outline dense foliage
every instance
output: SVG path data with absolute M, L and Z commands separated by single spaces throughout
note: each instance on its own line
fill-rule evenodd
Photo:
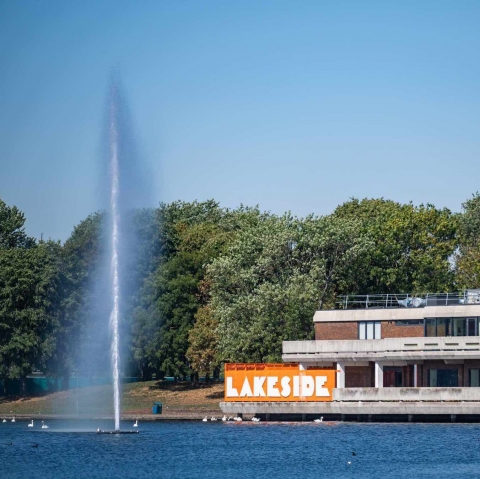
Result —
M 217 375 L 223 361 L 263 362 L 280 360 L 282 340 L 313 338 L 312 315 L 317 308 L 332 308 L 338 295 L 395 292 L 441 292 L 480 286 L 480 197 L 478 193 L 464 203 L 462 213 L 457 214 L 429 205 L 414 206 L 381 199 L 351 200 L 341 205 L 329 216 L 297 218 L 287 214 L 280 216 L 245 207 L 232 210 L 221 208 L 215 201 L 162 204 L 157 208 L 130 212 L 128 240 L 136 253 L 124 266 L 122 287 L 124 293 L 122 337 L 129 339 L 124 345 L 123 374 L 144 377 Z M 23 212 L 0 201 L 0 380 L 23 379 L 34 370 L 40 369 L 55 377 L 67 378 L 75 371 L 85 372 L 88 367 L 84 357 L 107 364 L 105 348 L 95 349 L 100 333 L 91 327 L 91 321 L 109 315 L 102 307 L 102 296 L 108 293 L 102 285 L 106 264 L 106 243 L 103 232 L 104 215 L 96 212 L 80 223 L 65 243 L 38 241 L 25 235 Z

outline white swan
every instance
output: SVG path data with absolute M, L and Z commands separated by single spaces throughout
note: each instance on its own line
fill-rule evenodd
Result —
M 314 422 L 317 423 L 322 423 L 323 421 L 323 416 L 321 416 L 320 419 L 315 419 Z
M 42 425 L 41 428 L 43 429 L 47 429 L 50 427 L 48 426 L 45 424 L 44 425 L 44 421 L 42 421 Z
M 228 419 L 226 415 L 225 414 L 222 418 L 223 423 L 224 422 L 228 421 Z
M 260 418 L 258 418 L 254 415 L 251 420 L 254 422 L 260 422 Z
M 2 422 L 5 423 L 8 421 L 4 418 Z
M 136 419 L 135 424 L 134 422 L 133 427 L 138 427 L 138 419 Z
M 28 427 L 34 427 L 34 422 L 35 421 L 31 420 L 31 423 L 28 424 Z
M 241 417 L 237 416 L 238 417 L 234 417 L 233 420 L 237 422 L 242 422 L 243 420 Z
M 16 422 L 15 415 L 11 420 L 12 423 L 15 423 Z
M 210 420 L 213 422 L 217 421 L 217 418 L 216 418 L 212 416 Z
M 202 420 L 202 422 L 208 422 L 208 419 L 206 415 Z

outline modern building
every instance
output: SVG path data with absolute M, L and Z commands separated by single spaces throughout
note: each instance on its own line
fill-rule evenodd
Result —
M 287 341 L 283 343 L 283 359 L 285 363 L 298 365 L 299 371 L 317 373 L 323 369 L 335 372 L 335 386 L 328 401 L 321 401 L 298 399 L 283 403 L 270 403 L 262 398 L 243 403 L 239 397 L 232 403 L 227 396 L 221 406 L 225 412 L 266 414 L 281 417 L 300 415 L 305 419 L 320 415 L 335 418 L 366 420 L 388 419 L 413 420 L 480 420 L 480 290 L 469 290 L 462 293 L 431 294 L 419 296 L 387 294 L 342 297 L 333 310 L 317 311 L 314 316 L 315 341 Z

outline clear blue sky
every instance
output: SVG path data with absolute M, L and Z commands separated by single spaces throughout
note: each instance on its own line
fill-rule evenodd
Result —
M 429 203 L 459 211 L 462 202 L 480 188 L 479 174 L 480 128 L 480 1 L 237 1 L 54 1 L 2 0 L 0 4 L 0 198 L 25 210 L 29 234 L 65 240 L 75 224 L 99 207 L 95 191 L 109 71 L 114 64 L 120 64 L 141 156 L 149 163 L 155 182 L 155 202 L 215 198 L 224 206 L 234 207 L 242 203 L 281 213 L 290 209 L 295 215 L 326 214 L 351 197 L 386 197 L 402 202 Z

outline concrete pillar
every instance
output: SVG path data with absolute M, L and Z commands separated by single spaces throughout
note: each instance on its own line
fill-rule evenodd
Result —
M 414 364 L 413 369 L 413 387 L 419 387 L 418 376 L 418 365 L 416 364 Z
M 383 383 L 384 385 L 383 378 L 383 364 L 379 363 L 380 362 L 375 362 L 375 376 L 374 374 L 375 380 L 375 388 L 383 388 Z
M 341 389 L 345 388 L 345 365 L 342 363 L 337 362 L 336 384 L 336 388 Z

